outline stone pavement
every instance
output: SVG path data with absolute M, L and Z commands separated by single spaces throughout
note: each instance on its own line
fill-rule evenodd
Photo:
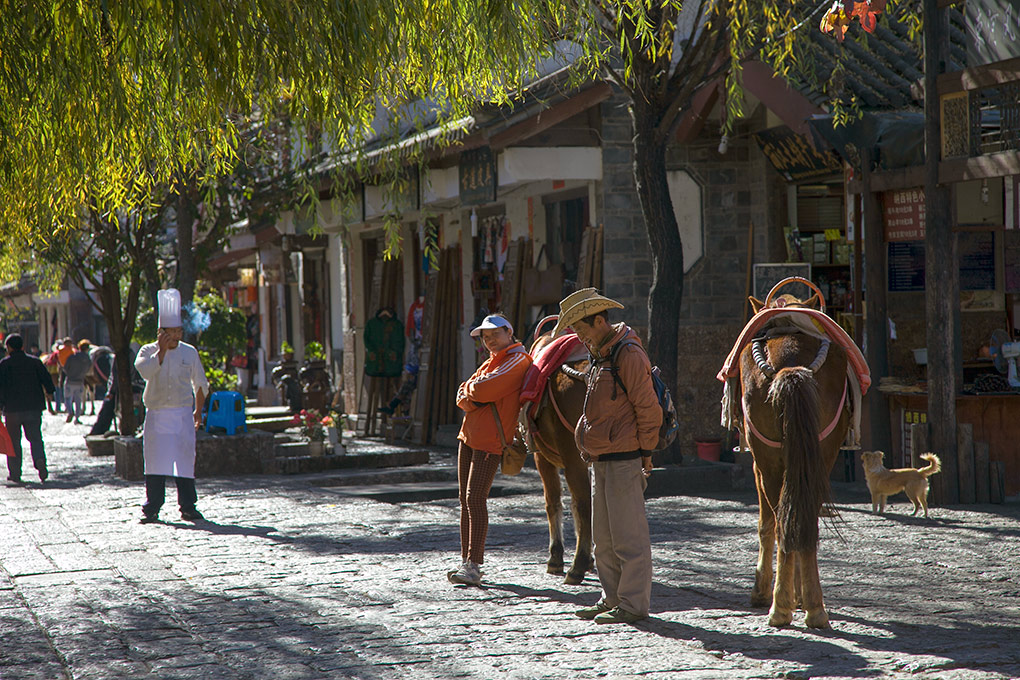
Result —
M 833 630 L 805 630 L 802 613 L 787 630 L 767 627 L 765 611 L 748 607 L 756 550 L 756 500 L 748 492 L 648 500 L 655 566 L 651 619 L 634 626 L 600 626 L 574 618 L 571 611 L 598 599 L 596 577 L 574 588 L 543 572 L 547 535 L 537 475 L 526 469 L 521 484 L 533 483 L 532 492 L 492 498 L 484 589 L 449 585 L 444 574 L 458 562 L 458 511 L 456 499 L 386 504 L 315 484 L 317 477 L 254 476 L 199 481 L 200 508 L 210 521 L 194 524 L 180 522 L 171 487 L 161 525 L 138 525 L 143 486 L 113 478 L 113 460 L 85 456 L 84 428 L 44 414 L 52 477 L 46 484 L 0 485 L 0 679 L 156 678 L 220 679 L 435 678 L 920 678 L 961 679 L 1020 677 L 1020 504 L 932 509 L 932 519 L 910 518 L 901 499 L 885 517 L 872 516 L 862 484 L 837 486 L 842 522 L 822 530 L 821 569 Z

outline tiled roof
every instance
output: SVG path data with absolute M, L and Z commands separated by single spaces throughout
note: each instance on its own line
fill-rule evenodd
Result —
M 853 23 L 844 42 L 839 42 L 833 35 L 822 33 L 818 28 L 818 13 L 803 26 L 805 40 L 802 44 L 806 70 L 818 78 L 820 74 L 837 74 L 821 85 L 809 83 L 807 78 L 791 77 L 791 84 L 819 107 L 829 108 L 830 100 L 837 96 L 847 101 L 854 95 L 863 110 L 920 110 L 922 105 L 914 86 L 923 79 L 922 46 L 910 38 L 908 25 L 901 15 L 883 16 L 873 34 L 865 33 L 858 22 Z M 950 69 L 963 68 L 966 62 L 965 35 L 963 29 L 963 14 L 952 8 L 949 15 L 950 41 Z M 842 78 L 837 72 L 837 63 L 844 65 Z

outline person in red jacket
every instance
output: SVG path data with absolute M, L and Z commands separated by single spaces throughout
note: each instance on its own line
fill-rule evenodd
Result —
M 520 407 L 519 396 L 524 377 L 533 359 L 514 337 L 512 325 L 503 315 L 495 314 L 486 317 L 478 327 L 471 331 L 471 336 L 479 337 L 491 355 L 457 391 L 457 404 L 465 413 L 459 434 L 458 471 L 460 507 L 461 568 L 448 573 L 449 580 L 456 584 L 479 585 L 488 525 L 487 500 L 502 453 L 502 441 L 514 441 Z M 498 412 L 503 432 L 501 438 L 492 404 Z

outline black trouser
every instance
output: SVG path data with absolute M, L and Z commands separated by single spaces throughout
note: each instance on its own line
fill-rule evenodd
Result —
M 116 401 L 112 396 L 105 398 L 102 402 L 101 408 L 97 416 L 97 419 L 89 434 L 92 435 L 101 435 L 106 433 L 110 428 L 115 415 L 116 407 Z
M 168 476 L 160 475 L 145 475 L 147 501 L 142 507 L 144 515 L 153 516 L 158 514 L 165 501 L 165 483 Z M 187 512 L 196 510 L 197 494 L 194 478 L 170 477 L 176 481 L 178 502 L 181 512 Z
M 23 453 L 21 439 L 23 429 L 25 437 L 29 442 L 34 466 L 40 474 L 47 470 L 47 464 L 41 432 L 42 412 L 25 411 L 21 412 L 6 412 L 5 417 L 5 423 L 11 439 L 15 455 L 7 458 L 9 478 L 15 480 L 20 480 L 23 460 Z

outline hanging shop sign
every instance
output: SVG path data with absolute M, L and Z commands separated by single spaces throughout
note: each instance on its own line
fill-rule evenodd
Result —
M 786 126 L 779 126 L 754 133 L 754 137 L 760 146 L 764 154 L 779 173 L 789 181 L 798 181 L 832 175 L 842 172 L 843 166 L 838 156 L 832 151 L 817 152 L 803 135 L 799 135 Z
M 1020 57 L 1020 5 L 1014 0 L 967 0 L 965 7 L 965 19 L 967 42 L 967 62 L 970 67 L 984 65 L 1013 58 Z
M 481 147 L 465 151 L 461 154 L 459 166 L 459 197 L 462 205 L 477 205 L 490 203 L 496 200 L 497 175 L 494 157 L 490 147 Z
M 900 242 L 925 240 L 925 200 L 923 188 L 915 188 L 904 190 L 888 191 L 883 193 L 883 218 L 885 233 L 885 240 L 889 242 Z

